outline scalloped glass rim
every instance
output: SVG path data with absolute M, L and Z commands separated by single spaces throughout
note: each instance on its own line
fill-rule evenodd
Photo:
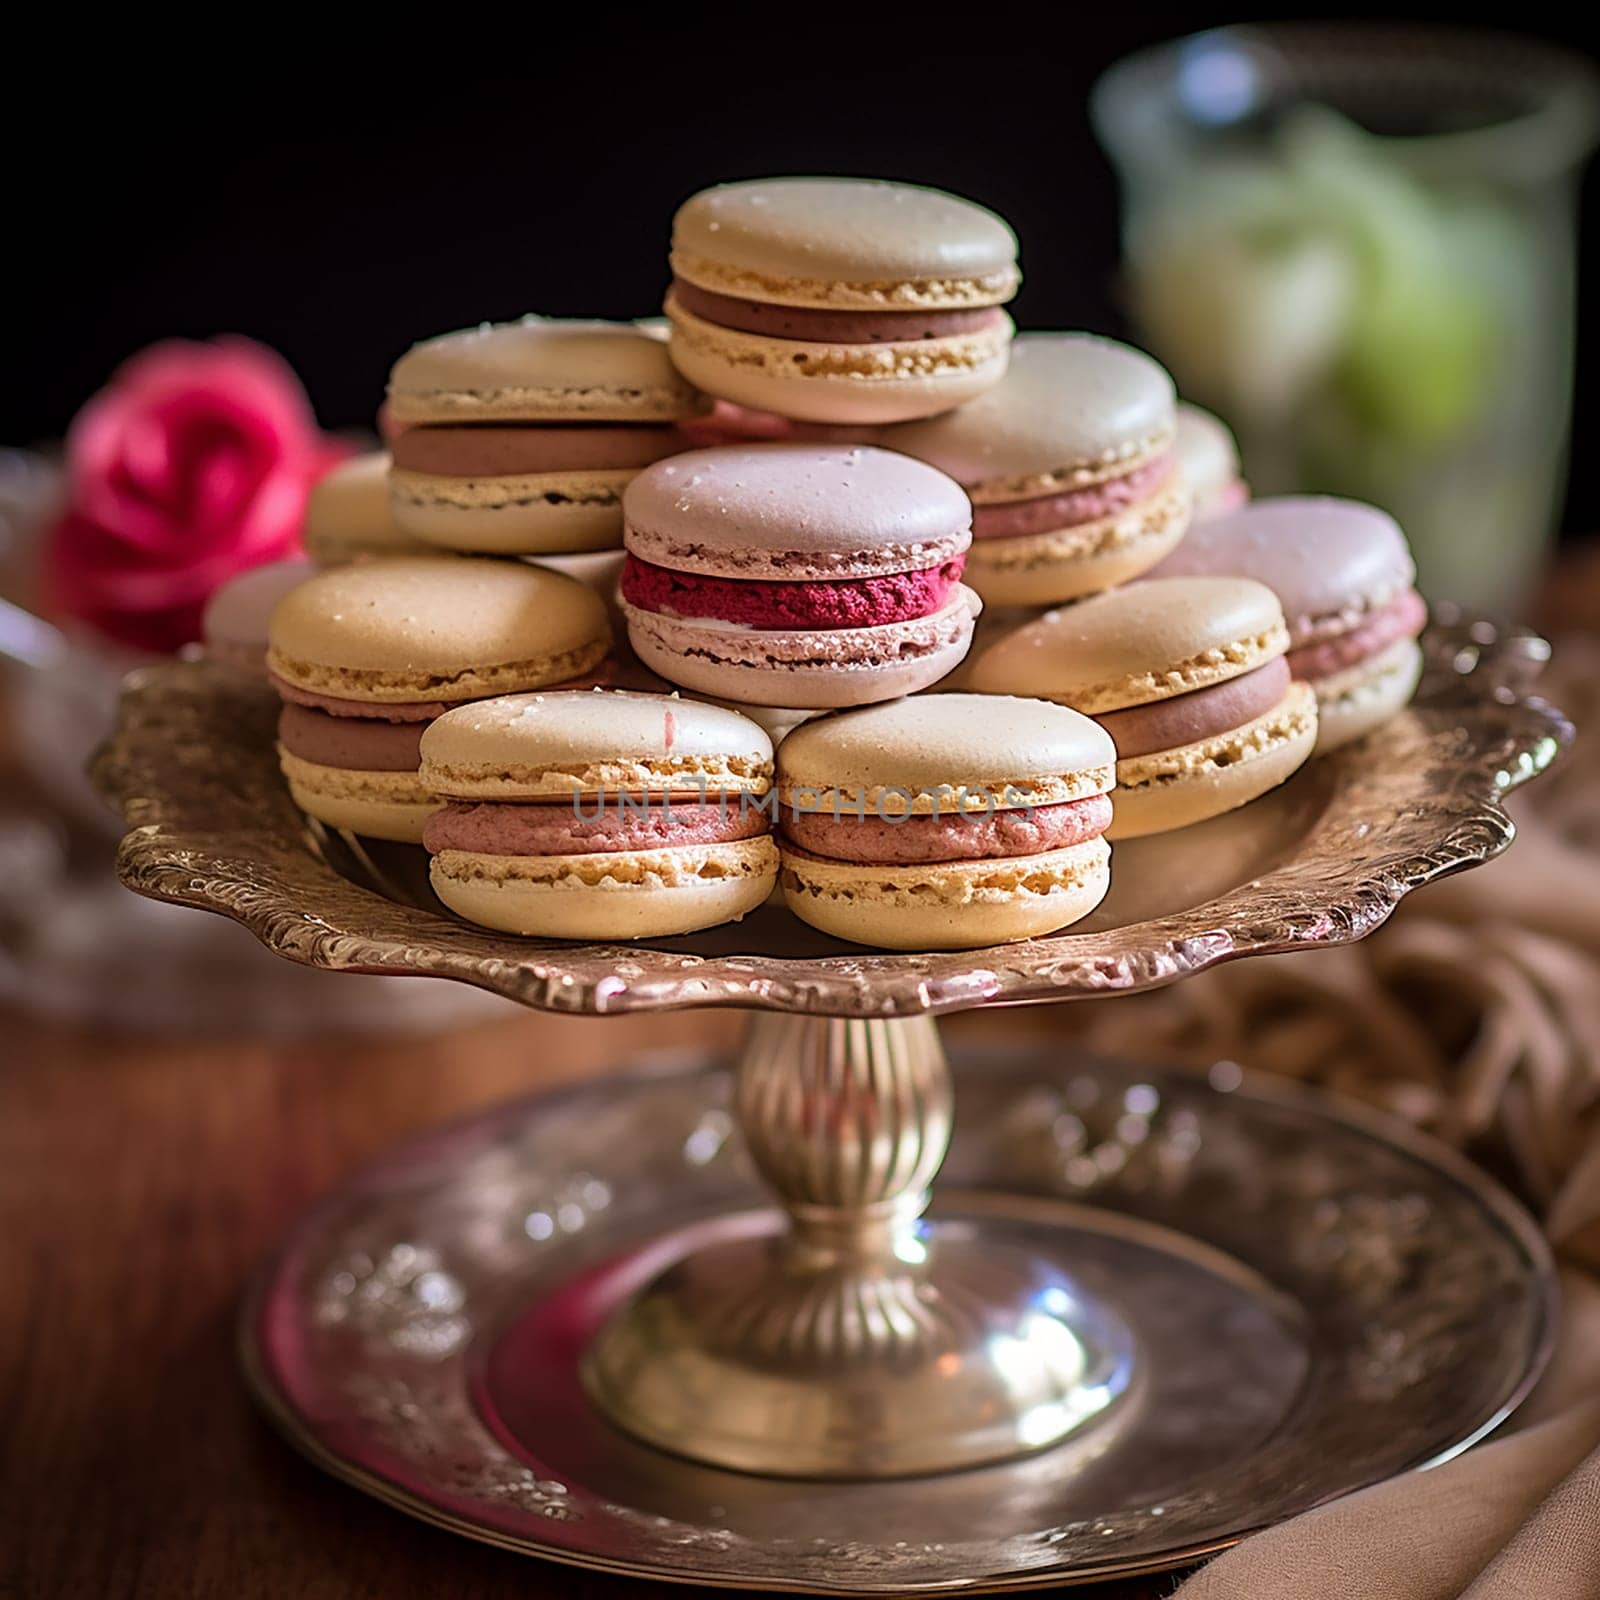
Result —
M 1190 909 L 1121 926 L 975 951 L 904 954 L 693 953 L 650 945 L 592 945 L 519 939 L 482 930 L 351 881 L 318 856 L 315 835 L 287 797 L 271 746 L 271 695 L 228 669 L 203 661 L 164 662 L 131 675 L 117 728 L 94 762 L 95 782 L 130 824 L 117 858 L 121 881 L 143 895 L 228 915 L 288 960 L 335 970 L 437 976 L 468 982 L 534 1008 L 596 1014 L 715 1005 L 846 1016 L 890 1016 L 1132 992 L 1165 984 L 1228 959 L 1356 940 L 1377 928 L 1408 893 L 1436 878 L 1489 860 L 1506 847 L 1515 832 L 1502 803 L 1507 792 L 1545 770 L 1573 735 L 1567 718 L 1527 691 L 1550 652 L 1543 639 L 1524 629 L 1439 607 L 1424 640 L 1428 664 L 1415 706 L 1378 735 L 1328 757 L 1329 797 L 1294 851 L 1259 876 Z M 385 883 L 375 865 L 368 882 Z

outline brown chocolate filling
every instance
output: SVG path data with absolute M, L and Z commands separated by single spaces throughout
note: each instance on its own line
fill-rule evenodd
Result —
M 670 297 L 692 316 L 728 329 L 770 337 L 823 343 L 860 344 L 925 340 L 977 332 L 995 325 L 1003 314 L 997 306 L 951 310 L 853 311 L 779 305 L 723 295 L 675 278 Z
M 426 425 L 406 429 L 392 444 L 393 459 L 397 468 L 440 476 L 481 477 L 536 475 L 540 473 L 641 468 L 684 449 L 687 441 L 673 426 L 611 423 L 583 425 L 526 423 L 513 425 L 486 424 Z

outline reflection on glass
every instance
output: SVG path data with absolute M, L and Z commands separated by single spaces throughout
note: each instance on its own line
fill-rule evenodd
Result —
M 1254 492 L 1326 491 L 1372 501 L 1395 513 L 1412 538 L 1429 593 L 1503 607 L 1533 567 L 1560 508 L 1571 379 L 1576 178 L 1595 138 L 1600 98 L 1588 64 L 1540 45 L 1455 31 L 1306 25 L 1219 30 L 1130 58 L 1102 78 L 1092 103 L 1097 129 L 1124 179 L 1126 274 L 1133 312 L 1144 336 L 1190 398 L 1220 412 L 1237 431 Z

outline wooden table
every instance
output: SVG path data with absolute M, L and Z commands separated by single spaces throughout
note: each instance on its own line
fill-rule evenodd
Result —
M 0 1015 L 0 1548 L 0 1594 L 11 1600 L 174 1600 L 178 1597 L 412 1600 L 683 1595 L 678 1587 L 591 1575 L 485 1548 L 417 1523 L 331 1480 L 296 1456 L 257 1416 L 234 1369 L 236 1303 L 251 1271 L 312 1199 L 390 1143 L 474 1108 L 605 1067 L 644 1047 L 728 1047 L 740 1020 L 724 1013 L 597 1020 L 520 1014 L 508 1006 L 506 1020 L 437 1040 L 280 1043 L 114 1039 Z M 1099 1593 L 1164 1594 L 1171 1579 Z

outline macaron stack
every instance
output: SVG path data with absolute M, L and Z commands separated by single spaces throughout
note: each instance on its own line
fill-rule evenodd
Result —
M 297 585 L 271 614 L 267 667 L 284 704 L 279 724 L 279 759 L 293 797 L 302 810 L 332 827 L 400 842 L 421 842 L 424 823 L 439 803 L 419 777 L 421 733 L 431 721 L 463 702 L 582 679 L 599 667 L 610 645 L 610 631 L 602 601 L 576 581 L 521 563 L 476 561 L 442 555 L 371 562 L 337 568 Z
M 1170 377 L 1140 351 L 1092 334 L 1015 332 L 1004 308 L 1019 285 L 1016 237 L 998 216 L 960 197 L 910 185 L 833 177 L 724 184 L 689 198 L 674 220 L 664 322 L 523 320 L 430 338 L 395 363 L 382 418 L 389 450 L 337 468 L 312 496 L 306 543 L 325 571 L 303 583 L 266 571 L 219 597 L 207 622 L 210 652 L 261 669 L 261 613 L 274 598 L 265 666 L 282 697 L 279 758 L 296 802 L 328 825 L 428 847 L 437 895 L 460 916 L 504 932 L 551 938 L 621 939 L 671 936 L 744 916 L 780 882 L 795 915 L 832 936 L 893 949 L 973 947 L 1053 933 L 1092 911 L 1108 886 L 1109 840 L 1176 829 L 1243 805 L 1394 712 L 1415 689 L 1424 612 L 1400 530 L 1371 508 L 1324 500 L 1248 501 L 1233 438 L 1215 417 L 1178 403 Z M 606 680 L 681 690 L 714 703 L 592 687 L 603 662 Z M 610 610 L 635 655 L 610 658 Z
M 1108 888 L 1110 851 L 1104 836 L 1111 821 L 1115 754 L 1111 739 L 1087 717 L 1041 700 L 950 694 L 904 700 L 820 719 L 793 732 L 779 749 L 778 780 L 782 827 L 782 880 L 786 901 L 801 919 L 838 938 L 889 948 L 971 948 L 1051 933 L 1083 917 L 1098 904 Z
M 447 804 L 426 823 L 432 885 L 445 904 L 476 923 L 512 933 L 563 938 L 632 939 L 683 933 L 740 918 L 769 897 L 779 865 L 762 800 L 773 783 L 772 744 L 760 728 L 729 710 L 670 697 L 598 691 L 515 695 L 450 711 L 428 727 L 421 740 L 422 783 Z
M 940 191 L 892 182 L 798 177 L 725 184 L 693 196 L 675 215 L 671 245 L 672 284 L 666 300 L 673 360 L 687 379 L 711 396 L 786 418 L 833 424 L 874 424 L 939 414 L 972 399 L 996 383 L 1005 370 L 1013 324 L 1002 308 L 1019 285 L 1016 238 L 1004 221 L 980 206 Z
M 1176 399 L 1172 381 L 1156 362 L 1125 345 L 1087 334 L 1036 334 L 1018 337 L 1005 378 L 980 398 L 949 414 L 880 431 L 879 443 L 936 465 L 963 485 L 974 502 L 974 543 L 968 567 L 969 580 L 987 604 L 1038 608 L 1089 595 L 1138 576 L 1157 564 L 1180 541 L 1189 520 L 1189 496 L 1173 456 Z
M 621 491 L 640 468 L 684 447 L 673 424 L 704 409 L 706 403 L 674 366 L 664 341 L 635 324 L 529 318 L 448 334 L 417 345 L 394 365 L 388 388 L 388 413 L 395 432 L 390 486 L 395 521 L 405 532 L 432 545 L 481 554 L 544 555 L 613 548 L 621 541 Z
M 1289 641 L 1288 670 L 1314 690 L 1319 710 L 1318 755 L 1337 749 L 1379 726 L 1409 702 L 1421 675 L 1422 658 L 1417 639 L 1427 621 L 1426 605 L 1414 586 L 1415 570 L 1409 547 L 1397 523 L 1384 512 L 1362 503 L 1326 497 L 1284 497 L 1263 500 L 1202 525 L 1160 569 L 1164 575 L 1239 574 L 1257 579 L 1275 591 L 1287 618 Z
M 792 443 L 697 450 L 651 466 L 636 477 L 624 496 L 626 560 L 620 589 L 631 645 L 645 665 L 682 688 L 738 703 L 777 708 L 838 708 L 889 700 L 930 686 L 959 664 L 969 647 L 980 602 L 960 581 L 971 536 L 969 503 L 956 482 L 918 461 L 870 447 Z
M 986 694 L 1039 695 L 1093 716 L 1114 741 L 1117 760 L 1110 838 L 1125 838 L 1178 828 L 1241 806 L 1288 779 L 1311 754 L 1317 735 L 1317 699 L 1305 684 L 1293 681 L 1285 656 L 1290 640 L 1281 607 L 1266 585 L 1244 578 L 1157 578 L 1115 590 L 1047 614 L 985 650 L 971 669 L 972 686 Z

